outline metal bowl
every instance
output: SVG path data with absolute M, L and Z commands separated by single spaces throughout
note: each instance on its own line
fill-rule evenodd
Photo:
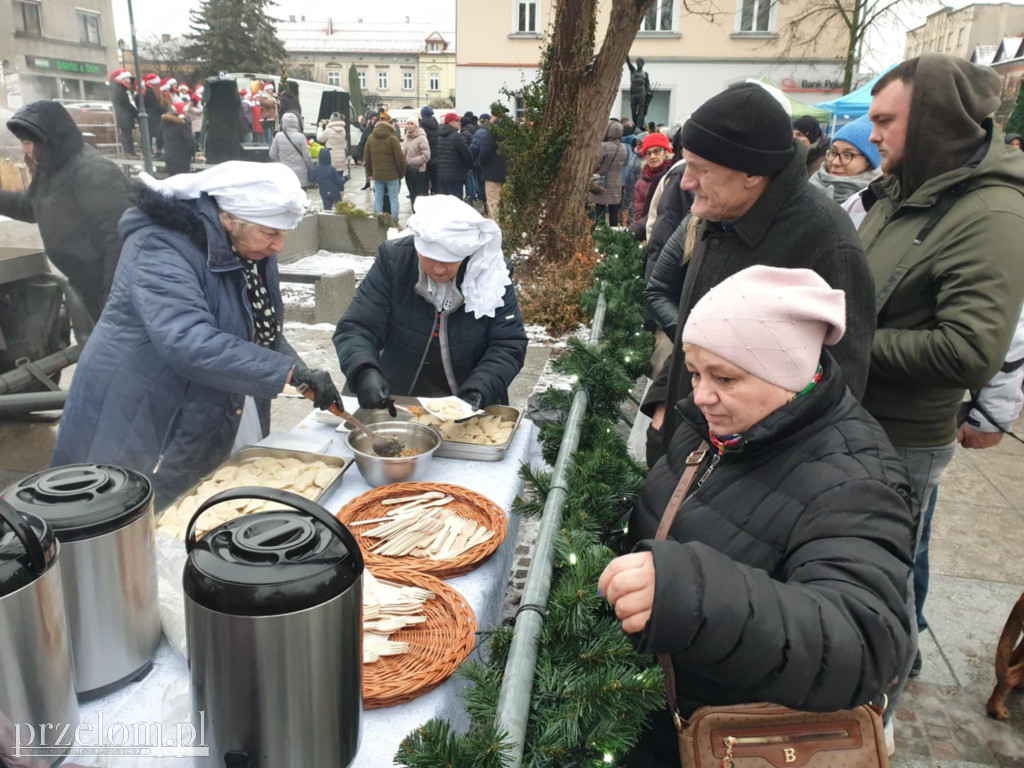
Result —
M 413 482 L 422 479 L 435 451 L 441 446 L 442 436 L 433 428 L 419 423 L 393 421 L 374 424 L 370 430 L 382 437 L 395 437 L 404 443 L 406 449 L 411 449 L 417 452 L 415 456 L 387 458 L 373 453 L 371 439 L 359 430 L 350 431 L 345 441 L 353 453 L 359 471 L 368 484 L 374 487 L 405 481 Z

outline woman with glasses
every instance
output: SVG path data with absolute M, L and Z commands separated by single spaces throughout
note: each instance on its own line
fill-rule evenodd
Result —
M 864 116 L 844 126 L 836 133 L 826 154 L 824 164 L 809 179 L 811 184 L 837 203 L 842 203 L 868 185 L 878 174 L 880 155 L 870 140 L 872 125 L 868 117 Z
M 642 145 L 643 168 L 634 190 L 634 209 L 633 220 L 628 229 L 641 241 L 646 240 L 647 220 L 650 200 L 663 176 L 670 170 L 674 161 L 671 144 L 667 136 L 659 131 L 646 135 Z
M 156 507 L 160 509 L 227 458 L 235 446 L 260 440 L 269 428 L 270 402 L 288 383 L 308 385 L 315 393 L 315 405 L 323 409 L 339 399 L 329 373 L 308 369 L 282 335 L 283 313 L 276 256 L 282 250 L 285 232 L 298 226 L 306 207 L 306 196 L 293 172 L 282 164 L 229 161 L 199 174 L 177 175 L 162 182 L 142 173 L 135 206 L 124 213 L 119 226 L 124 245 L 107 304 L 80 357 L 64 411 L 52 463 L 58 465 L 84 462 L 120 465 L 145 473 L 153 483 Z

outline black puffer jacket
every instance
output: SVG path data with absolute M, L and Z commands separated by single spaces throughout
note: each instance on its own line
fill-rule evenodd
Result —
M 469 148 L 460 132 L 454 129 L 451 124 L 447 123 L 439 129 L 438 144 L 438 177 L 441 182 L 461 183 L 466 181 L 469 169 L 473 167 L 473 160 Z
M 428 168 L 438 165 L 438 148 L 439 126 L 436 117 L 431 114 L 420 118 L 419 125 L 426 135 L 430 149 L 430 159 L 427 164 Z
M 483 180 L 502 184 L 506 181 L 508 160 L 502 152 L 503 137 L 498 135 L 497 127 L 492 124 L 488 128 L 481 142 L 478 160 L 481 168 Z M 505 118 L 501 118 L 503 125 Z
M 807 711 L 830 711 L 862 704 L 884 692 L 910 658 L 911 617 L 905 609 L 915 530 L 906 472 L 882 429 L 850 394 L 834 361 L 826 352 L 822 359 L 824 378 L 814 389 L 769 415 L 745 434 L 739 450 L 726 452 L 707 475 L 718 455 L 712 448 L 696 475 L 697 479 L 674 521 L 667 541 L 653 542 L 658 523 L 683 472 L 687 456 L 708 438 L 708 426 L 691 396 L 677 405 L 681 423 L 666 454 L 651 470 L 628 528 L 632 545 L 653 552 L 656 578 L 652 616 L 638 642 L 641 651 L 672 654 L 683 717 L 699 705 L 768 701 Z
M 460 293 L 452 308 L 438 315 L 427 289 L 427 280 L 420 270 L 412 236 L 387 241 L 380 246 L 377 259 L 358 289 L 356 297 L 338 324 L 333 338 L 342 370 L 350 381 L 367 367 L 380 369 L 395 395 L 418 395 L 421 371 L 438 321 L 442 360 L 447 356 L 445 372 L 452 395 L 473 391 L 481 393 L 483 405 L 508 403 L 508 386 L 524 364 L 527 340 L 513 285 L 506 287 L 503 303 L 491 318 L 476 318 L 465 310 Z M 461 265 L 455 285 L 461 288 L 468 260 Z
M 655 264 L 666 242 L 689 212 L 694 193 L 682 190 L 680 185 L 686 168 L 685 162 L 677 162 L 665 176 L 663 192 L 657 206 L 657 216 L 648 239 L 645 254 L 645 283 L 649 279 Z
M 121 250 L 121 242 L 117 228 L 120 217 L 130 204 L 129 182 L 119 168 L 84 142 L 81 132 L 64 107 L 54 101 L 38 101 L 22 107 L 6 124 L 18 136 L 30 136 L 35 144 L 39 167 L 26 193 L 0 190 L 0 214 L 22 221 L 37 223 L 47 256 L 66 277 L 82 298 L 92 318 L 98 320 L 110 289 Z

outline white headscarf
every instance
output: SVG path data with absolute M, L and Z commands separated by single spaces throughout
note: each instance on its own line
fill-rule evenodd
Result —
M 158 180 L 146 173 L 141 173 L 140 178 L 145 185 L 167 197 L 177 199 L 197 199 L 205 192 L 214 198 L 221 209 L 246 221 L 279 230 L 291 230 L 297 227 L 306 210 L 307 198 L 293 171 L 280 163 L 262 163 L 242 161 L 227 161 L 205 171 L 194 174 L 179 174 L 164 180 Z
M 461 288 L 467 312 L 472 312 L 477 319 L 494 316 L 497 309 L 501 307 L 506 287 L 512 283 L 501 249 L 502 238 L 500 229 L 495 222 L 484 218 L 472 207 L 452 195 L 418 196 L 414 204 L 415 214 L 408 219 L 407 228 L 413 233 L 416 250 L 422 256 L 443 262 L 452 263 L 471 257 Z

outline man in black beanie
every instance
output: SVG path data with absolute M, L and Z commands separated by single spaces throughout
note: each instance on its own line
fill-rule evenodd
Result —
M 693 390 L 678 339 L 691 309 L 708 290 L 730 276 L 752 265 L 813 269 L 834 288 L 846 291 L 847 331 L 840 343 L 830 349 L 849 387 L 858 398 L 865 390 L 875 318 L 873 282 L 859 240 L 850 219 L 839 207 L 810 186 L 806 179 L 804 147 L 795 143 L 788 114 L 769 92 L 753 82 L 734 85 L 701 105 L 681 129 L 686 170 L 679 186 L 695 196 L 690 213 L 666 242 L 647 284 L 644 297 L 647 309 L 667 336 L 675 339 L 672 355 L 649 389 L 642 410 L 653 419 L 648 435 L 648 460 L 651 465 L 663 453 L 677 425 L 674 405 Z

